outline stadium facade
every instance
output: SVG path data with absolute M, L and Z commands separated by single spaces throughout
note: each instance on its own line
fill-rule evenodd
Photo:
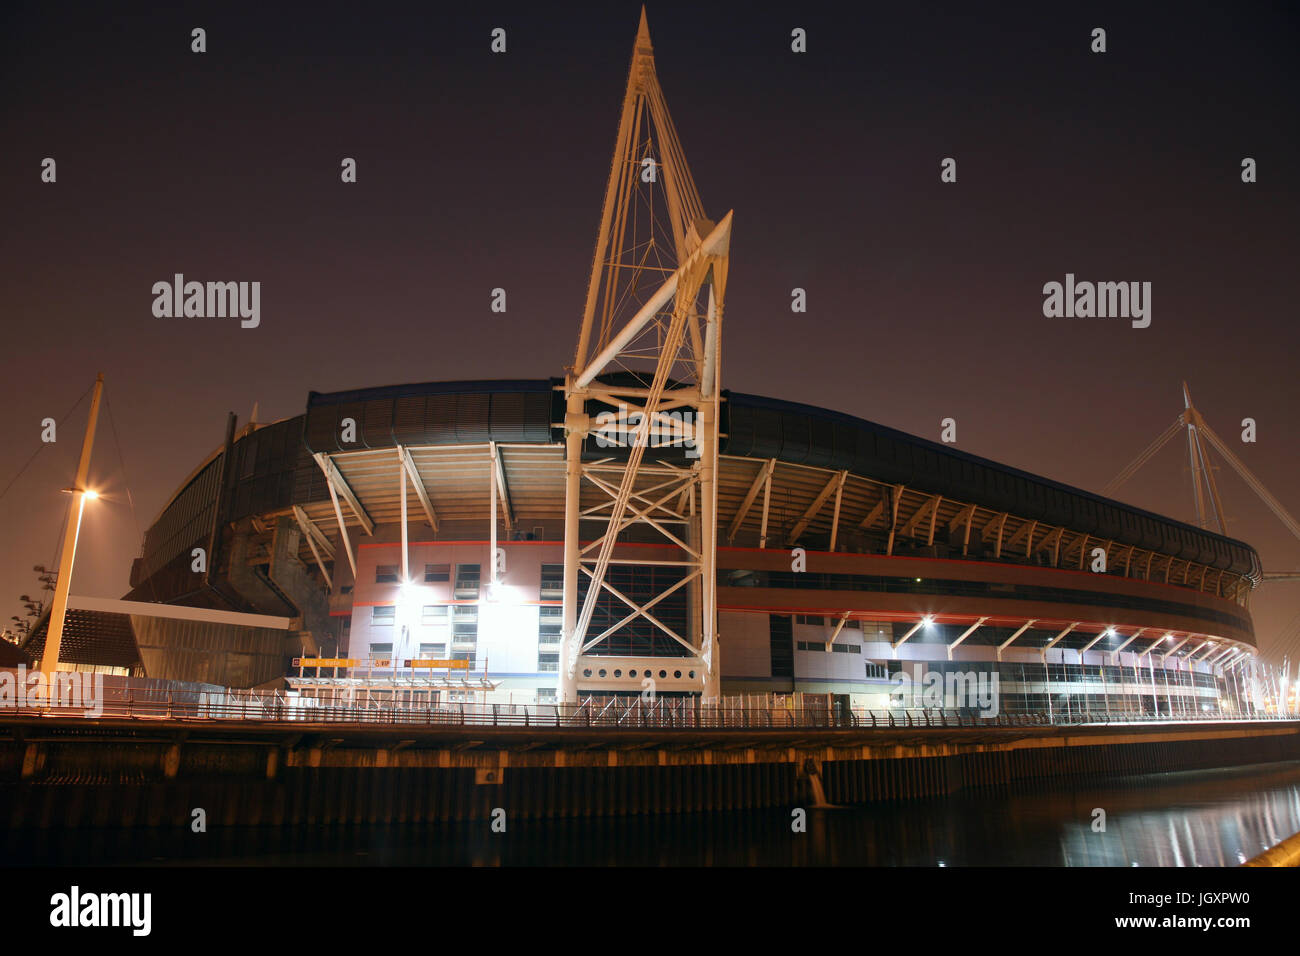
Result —
M 898 670 L 999 674 L 1003 710 L 1192 713 L 1235 707 L 1227 664 L 1254 651 L 1248 597 L 1261 576 L 1255 550 L 1230 539 L 851 416 L 755 395 L 724 393 L 719 431 L 717 497 L 717 659 L 721 695 L 800 692 L 833 695 L 855 706 L 888 706 Z M 148 530 L 127 597 L 289 617 L 297 622 L 284 650 L 285 672 L 298 687 L 386 689 L 414 700 L 544 701 L 563 697 L 566 450 L 564 380 L 421 383 L 309 396 L 306 413 L 271 425 L 248 424 L 193 471 Z M 649 676 L 658 694 L 706 694 L 700 661 L 668 632 L 686 636 L 698 590 L 679 585 L 686 572 L 662 559 L 666 547 L 654 535 L 632 524 L 619 534 L 610 584 L 596 602 L 589 636 L 601 639 L 581 653 L 574 672 L 577 696 L 641 693 Z M 351 667 L 299 674 L 288 658 L 322 655 L 356 661 Z M 689 440 L 649 449 L 664 470 L 690 462 Z M 592 484 L 581 495 L 580 511 L 597 517 L 605 494 Z M 405 665 L 422 659 L 466 661 L 465 673 Z M 682 539 L 701 536 L 688 508 L 676 513 Z M 589 439 L 586 460 L 623 467 Z M 207 573 L 193 571 L 195 547 L 208 553 Z M 650 610 L 635 616 L 618 594 Z

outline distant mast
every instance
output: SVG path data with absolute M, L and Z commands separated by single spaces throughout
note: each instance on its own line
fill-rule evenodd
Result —
M 76 548 L 85 501 L 88 493 L 87 484 L 90 460 L 103 386 L 103 376 L 101 372 L 96 378 L 81 454 L 74 484 L 67 491 L 73 495 L 63 541 L 56 589 L 41 662 L 42 671 L 50 675 L 58 670 L 60 652 Z M 90 497 L 98 497 L 92 491 Z

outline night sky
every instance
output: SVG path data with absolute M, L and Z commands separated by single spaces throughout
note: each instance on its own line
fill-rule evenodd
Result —
M 941 418 L 957 419 L 959 448 L 1096 492 L 1179 414 L 1183 379 L 1209 422 L 1292 512 L 1300 514 L 1300 392 L 1294 331 L 1300 206 L 1300 16 L 1292 4 L 1044 5 L 935 4 L 914 12 L 859 5 L 653 2 L 647 8 L 660 79 L 706 209 L 714 219 L 736 210 L 723 351 L 724 387 L 829 407 L 938 440 Z M 38 448 L 41 418 L 61 418 L 102 370 L 111 414 L 101 415 L 91 481 L 109 497 L 87 511 L 73 593 L 121 597 L 142 533 L 181 481 L 222 440 L 227 411 L 268 422 L 302 412 L 308 392 L 420 381 L 560 375 L 574 348 L 640 4 L 466 4 L 462 14 L 431 4 L 319 3 L 270 9 L 232 4 L 5 4 L 0 17 L 0 286 L 4 359 L 0 489 Z M 18 612 L 17 594 L 35 591 L 30 565 L 53 561 L 88 405 L 86 401 L 0 500 L 0 618 Z M 195 280 L 261 281 L 261 327 L 242 330 L 237 319 L 154 318 L 151 286 L 180 272 Z M 1070 272 L 1083 280 L 1152 282 L 1152 323 L 1043 317 L 1043 285 Z M 1267 569 L 1300 569 L 1300 546 L 1225 466 L 1219 476 L 1232 534 L 1256 545 Z M 1152 461 L 1118 497 L 1183 520 L 1195 520 L 1183 440 Z M 1300 613 L 1300 584 L 1267 584 L 1252 598 L 1263 649 Z M 340 183 L 342 157 L 358 160 L 358 183 Z M 1258 444 L 1238 441 L 1245 416 L 1258 420 Z M 507 29 L 508 53 L 490 53 L 490 30 Z M 793 287 L 807 289 L 808 314 L 790 313 Z M 790 52 L 791 28 L 807 29 L 808 53 Z M 958 183 L 940 183 L 942 158 L 957 159 Z M 507 314 L 489 311 L 492 288 L 508 290 Z M 1258 183 L 1241 183 L 1242 157 L 1257 159 Z M 1107 53 L 1089 52 L 1093 27 L 1107 29 Z M 192 28 L 207 30 L 207 53 L 190 53 Z M 42 158 L 57 160 L 57 183 L 40 182 Z

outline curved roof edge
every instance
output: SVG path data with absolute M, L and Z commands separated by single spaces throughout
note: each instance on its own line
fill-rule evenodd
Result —
M 746 393 L 724 391 L 724 396 L 730 401 L 773 411 L 798 413 L 865 429 L 901 442 L 924 448 L 940 456 L 961 461 L 1002 472 L 1068 494 L 1120 509 L 1169 525 L 1180 527 L 1199 534 L 1206 534 L 1254 550 L 1248 543 L 1116 500 L 1109 498 L 1017 468 L 855 416 L 815 406 Z M 942 489 L 932 489 L 937 493 Z

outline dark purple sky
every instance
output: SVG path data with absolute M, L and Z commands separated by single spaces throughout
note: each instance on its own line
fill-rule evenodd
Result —
M 1294 324 L 1300 190 L 1298 15 L 1286 5 L 1067 5 L 944 4 L 909 13 L 856 5 L 656 3 L 647 7 L 661 81 L 708 213 L 736 212 L 723 364 L 726 387 L 826 406 L 937 439 L 940 418 L 956 417 L 960 448 L 1096 491 L 1179 413 L 1183 378 L 1210 422 L 1289 509 L 1300 513 L 1300 397 Z M 221 440 L 227 410 L 271 420 L 301 412 L 307 393 L 408 381 L 559 375 L 573 351 L 639 4 L 510 4 L 459 15 L 432 4 L 157 5 L 6 4 L 0 16 L 0 277 L 5 365 L 0 488 L 37 447 L 41 418 L 60 417 L 103 370 L 126 473 L 107 416 L 97 436 L 94 475 L 110 496 L 86 521 L 74 592 L 120 596 L 144 528 L 185 475 Z M 52 560 L 84 421 L 84 406 L 0 502 L 0 617 L 15 612 L 32 564 Z M 155 319 L 150 286 L 178 271 L 197 279 L 261 281 L 262 326 L 244 331 L 235 320 Z M 1121 320 L 1044 319 L 1041 286 L 1069 272 L 1086 279 L 1153 282 L 1153 323 L 1142 331 Z M 1300 546 L 1226 469 L 1220 476 L 1234 535 L 1257 545 L 1268 568 L 1300 568 Z M 1184 520 L 1193 516 L 1183 443 L 1156 458 L 1119 497 Z M 1300 612 L 1300 583 L 1265 585 L 1253 604 L 1264 643 Z M 1259 420 L 1259 444 L 1237 442 L 1244 416 Z M 339 183 L 342 157 L 358 159 L 359 183 Z M 489 31 L 507 28 L 509 53 L 489 53 Z M 788 52 L 792 27 L 808 30 L 809 53 Z M 808 289 L 809 313 L 790 314 L 792 287 Z M 939 161 L 957 158 L 958 184 L 940 184 Z M 1109 52 L 1089 53 L 1090 30 L 1107 28 Z M 1259 161 L 1259 183 L 1240 183 L 1242 157 Z M 208 53 L 189 53 L 192 27 L 208 30 Z M 507 314 L 488 311 L 491 288 L 508 290 Z M 58 183 L 39 182 L 43 157 L 57 159 Z

